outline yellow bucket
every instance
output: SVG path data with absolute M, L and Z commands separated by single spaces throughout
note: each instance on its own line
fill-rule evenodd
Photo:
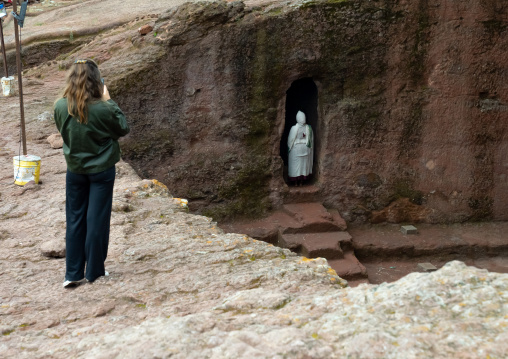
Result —
M 33 180 L 37 185 L 39 181 L 41 158 L 34 155 L 22 155 L 20 156 L 14 156 L 13 160 L 14 168 L 14 174 L 15 184 L 23 186 L 28 182 Z

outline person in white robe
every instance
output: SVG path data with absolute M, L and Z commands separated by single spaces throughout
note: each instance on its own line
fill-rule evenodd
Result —
M 291 128 L 288 139 L 288 177 L 291 184 L 301 185 L 307 180 L 312 173 L 313 161 L 313 132 L 311 126 L 306 123 L 306 117 L 304 113 L 299 110 L 296 116 L 297 124 Z

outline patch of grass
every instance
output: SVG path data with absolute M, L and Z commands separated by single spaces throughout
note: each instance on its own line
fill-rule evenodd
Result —
M 410 201 L 415 204 L 420 205 L 422 204 L 424 199 L 423 192 L 416 190 L 412 188 L 412 181 L 408 179 L 400 179 L 393 182 L 393 194 L 391 199 L 392 201 L 401 198 L 409 198 Z
M 498 35 L 505 31 L 508 25 L 508 23 L 505 22 L 500 20 L 496 20 L 492 19 L 494 20 L 481 21 L 486 31 L 490 33 L 491 35 L 496 34 Z
M 493 206 L 494 200 L 489 196 L 470 197 L 468 200 L 468 206 L 472 209 L 473 213 L 470 219 L 472 221 L 484 221 L 492 219 L 493 210 Z

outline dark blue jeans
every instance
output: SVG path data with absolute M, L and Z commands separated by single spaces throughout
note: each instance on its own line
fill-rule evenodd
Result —
M 105 274 L 104 263 L 106 259 L 108 250 L 113 189 L 115 178 L 115 166 L 104 171 L 93 174 L 77 174 L 67 171 L 66 182 L 66 267 L 65 280 L 76 281 L 85 278 L 91 282 Z

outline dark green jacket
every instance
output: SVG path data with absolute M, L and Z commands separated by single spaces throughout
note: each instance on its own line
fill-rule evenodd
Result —
M 117 140 L 122 136 L 128 134 L 130 130 L 124 114 L 113 100 L 93 102 L 88 106 L 88 124 L 79 123 L 78 118 L 72 117 L 67 110 L 67 98 L 61 98 L 55 103 L 54 118 L 56 125 L 63 138 L 63 150 L 69 171 L 80 174 L 89 174 L 101 172 L 111 167 L 120 160 L 120 148 Z

